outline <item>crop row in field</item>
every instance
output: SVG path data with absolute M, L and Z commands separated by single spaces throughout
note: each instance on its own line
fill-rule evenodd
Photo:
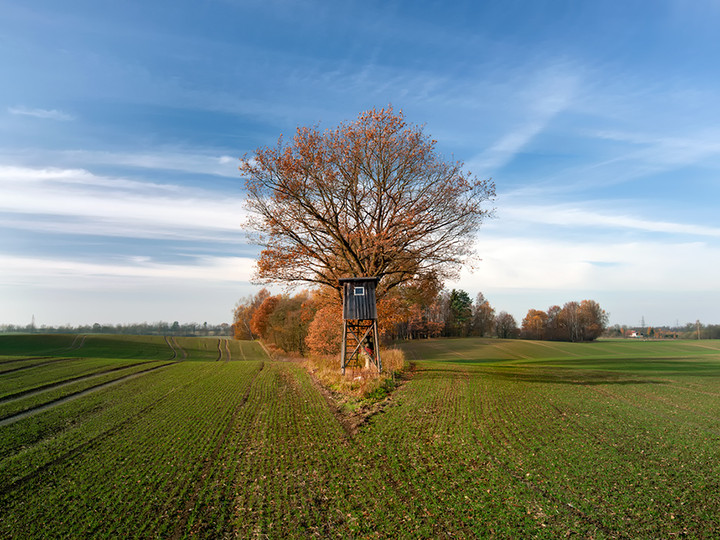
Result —
M 82 394 L 108 386 L 156 369 L 170 365 L 170 362 L 149 361 L 145 362 L 136 362 L 126 363 L 88 375 L 72 377 L 57 383 L 48 384 L 38 388 L 32 387 L 7 397 L 0 400 L 0 425 L 4 425 L 17 420 L 17 415 L 27 413 L 74 397 L 78 397 Z
M 267 357 L 258 341 L 239 341 L 221 337 L 211 337 L 201 338 L 193 337 L 102 335 L 79 335 L 67 334 L 47 335 L 37 334 L 35 335 L 8 335 L 0 336 L 0 374 L 8 370 L 16 368 L 26 363 L 41 363 L 61 357 L 90 358 L 110 358 L 119 359 L 212 361 L 223 360 L 261 360 Z
M 712 343 L 675 343 L 667 347 L 643 343 L 547 344 L 493 340 L 443 340 L 408 343 L 403 345 L 416 362 L 413 375 L 358 433 L 346 432 L 303 368 L 291 363 L 252 360 L 253 344 L 197 342 L 177 338 L 171 343 L 199 361 L 184 361 L 95 392 L 3 427 L 0 437 L 0 533 L 9 538 L 58 536 L 214 537 L 524 537 L 667 538 L 679 535 L 708 538 L 720 535 L 720 391 L 720 350 Z

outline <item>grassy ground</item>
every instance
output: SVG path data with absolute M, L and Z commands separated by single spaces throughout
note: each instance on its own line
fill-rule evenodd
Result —
M 418 341 L 400 345 L 414 365 L 413 375 L 359 431 L 346 431 L 304 369 L 296 363 L 269 361 L 257 344 L 214 339 L 41 336 L 0 336 L 0 385 L 6 397 L 0 399 L 0 412 L 24 400 L 34 400 L 21 417 L 5 416 L 0 431 L 0 534 L 7 538 L 76 537 L 366 537 L 625 538 L 720 537 L 720 343 L 712 341 L 644 342 L 618 341 L 578 344 L 470 339 Z

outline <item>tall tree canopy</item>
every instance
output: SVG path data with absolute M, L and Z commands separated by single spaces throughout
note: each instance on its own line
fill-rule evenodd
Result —
M 491 180 L 479 180 L 462 169 L 463 163 L 445 161 L 436 151 L 436 142 L 423 133 L 423 128 L 407 124 L 402 113 L 389 108 L 361 113 L 357 120 L 323 132 L 316 127 L 299 127 L 291 144 L 284 145 L 282 135 L 276 147 L 259 148 L 254 155 L 242 157 L 240 168 L 246 181 L 247 205 L 252 214 L 247 225 L 255 233 L 254 240 L 263 247 L 256 269 L 256 279 L 263 282 L 305 282 L 338 288 L 338 277 L 379 276 L 378 297 L 401 284 L 413 280 L 441 280 L 456 277 L 461 267 L 475 257 L 475 236 L 482 222 L 493 210 L 485 205 L 495 197 L 495 186 Z

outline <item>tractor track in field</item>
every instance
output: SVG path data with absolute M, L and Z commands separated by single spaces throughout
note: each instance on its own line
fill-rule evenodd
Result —
M 31 356 L 29 357 L 23 357 L 8 359 L 0 361 L 0 365 L 17 362 L 27 361 L 32 360 L 49 359 L 58 358 L 54 356 Z
M 188 354 L 177 342 L 176 338 L 172 337 L 164 336 L 165 342 L 170 348 L 173 354 L 170 360 L 174 361 L 178 360 L 178 357 L 181 356 L 180 360 L 182 361 L 187 360 Z
M 84 346 L 87 335 L 84 335 L 78 334 L 68 348 L 69 351 L 77 350 L 83 347 Z
M 20 361 L 25 361 L 35 359 L 48 359 L 48 361 L 26 365 L 21 366 L 3 371 L 0 372 L 0 375 L 3 375 L 23 370 L 44 366 L 55 363 L 70 360 L 75 360 L 78 358 L 64 357 L 60 358 L 54 357 L 36 357 L 32 358 L 25 358 Z
M 192 382 L 173 388 L 143 408 L 117 424 L 62 454 L 38 467 L 38 468 L 27 474 L 14 480 L 2 487 L 2 492 L 7 493 L 20 487 L 43 473 L 52 467 L 84 452 L 94 445 L 117 432 L 133 421 L 142 416 L 165 400 L 173 393 L 179 389 L 189 386 Z
M 173 539 L 177 539 L 185 536 L 187 532 L 185 529 L 199 498 L 201 493 L 205 486 L 206 482 L 201 479 L 210 479 L 210 473 L 226 440 L 236 423 L 237 416 L 248 401 L 252 390 L 253 386 L 265 367 L 265 363 L 263 360 L 260 367 L 252 377 L 243 395 L 219 437 L 209 457 L 205 459 L 205 462 L 200 475 L 201 482 L 196 482 L 192 494 L 185 505 L 180 519 L 177 523 L 173 532 L 169 537 Z
M 227 339 L 219 338 L 217 344 L 218 356 L 216 361 L 222 361 L 225 355 L 225 362 L 232 360 L 231 352 L 229 346 L 229 340 Z
M 22 398 L 41 393 L 46 391 L 63 387 L 83 380 L 87 380 L 98 377 L 105 374 L 130 368 L 137 366 L 155 362 L 156 361 L 148 361 L 144 362 L 138 362 L 133 364 L 110 368 L 88 374 L 78 376 L 31 388 L 12 394 L 4 396 L 0 398 L 0 404 L 4 404 Z M 62 358 L 57 361 L 76 360 L 75 358 Z M 27 366 L 32 367 L 46 365 L 51 362 Z M 11 373 L 8 371 L 1 374 Z
M 65 357 L 58 358 L 57 355 L 53 356 L 42 355 L 38 356 L 26 356 L 0 361 L 0 365 L 17 362 L 21 362 L 33 360 L 38 360 L 47 359 L 52 361 L 39 364 L 34 364 L 30 366 L 24 366 L 1 372 L 4 373 L 8 373 L 22 369 L 25 369 L 41 365 L 45 365 L 52 362 L 67 360 Z M 78 335 L 71 344 L 70 346 L 59 350 L 67 352 L 75 351 L 79 349 L 84 345 L 86 336 L 82 336 Z
M 57 356 L 46 356 L 29 356 L 0 361 L 0 365 L 10 363 L 34 360 L 48 359 L 50 361 L 11 369 L 6 371 L 0 372 L 0 375 L 34 367 L 45 365 L 55 362 L 66 360 L 69 358 L 57 358 Z M 75 351 L 83 347 L 87 336 L 85 335 L 77 335 L 69 347 L 58 349 L 67 352 Z
M 144 370 L 123 376 L 101 384 L 84 389 L 31 408 L 18 413 L 13 414 L 0 419 L 0 427 L 11 424 L 49 409 L 97 391 L 128 380 L 142 376 L 150 372 L 173 365 L 178 362 L 169 362 L 159 366 L 155 366 Z

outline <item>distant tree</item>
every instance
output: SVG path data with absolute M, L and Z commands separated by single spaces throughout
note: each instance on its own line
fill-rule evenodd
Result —
M 605 311 L 601 309 L 600 305 L 595 300 L 583 300 L 579 306 L 579 315 L 581 330 L 581 339 L 584 341 L 591 341 L 596 339 L 601 336 L 607 327 L 608 317 Z
M 250 323 L 251 332 L 255 335 L 266 339 L 270 339 L 273 337 L 270 333 L 273 327 L 269 325 L 270 317 L 275 309 L 280 300 L 280 296 L 267 296 L 253 313 Z
M 561 307 L 557 305 L 553 305 L 547 309 L 546 339 L 553 340 L 562 340 L 563 338 L 561 326 L 561 320 L 560 315 L 562 311 Z
M 418 304 L 413 304 L 410 308 L 408 316 L 407 329 L 407 339 L 423 337 L 427 337 L 429 332 L 428 319 L 426 311 L 421 308 Z
M 505 339 L 518 337 L 519 331 L 516 321 L 513 316 L 502 310 L 497 316 L 495 320 L 495 329 L 497 337 Z
M 449 318 L 446 325 L 451 335 L 466 337 L 469 334 L 472 323 L 472 301 L 466 291 L 453 289 L 450 293 L 449 300 Z
M 547 321 L 545 325 L 545 333 L 546 339 L 576 342 L 583 341 L 593 341 L 603 334 L 607 325 L 608 318 L 606 312 L 600 308 L 599 304 L 592 300 L 584 300 L 580 303 L 573 301 L 565 303 L 562 308 L 558 306 L 551 306 L 547 312 Z M 523 321 L 523 329 L 525 330 L 525 321 Z
M 541 340 L 545 338 L 548 320 L 548 316 L 546 312 L 534 309 L 530 309 L 522 322 L 522 336 L 527 339 Z
M 428 337 L 435 332 L 435 326 L 431 320 L 434 315 L 433 308 L 443 286 L 432 276 L 426 276 L 422 279 L 416 279 L 400 285 L 386 294 L 377 304 L 379 328 L 384 339 L 409 339 L 423 337 Z
M 401 284 L 431 276 L 441 281 L 456 276 L 465 263 L 473 259 L 477 230 L 492 210 L 485 207 L 495 196 L 495 185 L 489 180 L 478 180 L 462 168 L 462 163 L 446 162 L 436 150 L 436 142 L 423 133 L 422 128 L 407 124 L 402 113 L 396 113 L 390 108 L 361 113 L 357 120 L 323 132 L 316 128 L 298 128 L 291 144 L 285 145 L 281 136 L 276 147 L 259 148 L 253 155 L 242 158 L 240 169 L 246 181 L 247 206 L 251 214 L 247 227 L 255 233 L 254 240 L 263 248 L 256 266 L 256 279 L 265 282 L 307 283 L 332 287 L 339 292 L 338 278 L 352 276 L 376 276 L 380 278 L 377 291 L 378 301 Z
M 236 339 L 254 339 L 255 337 L 251 328 L 251 320 L 256 309 L 262 304 L 264 300 L 270 296 L 270 292 L 264 288 L 255 295 L 244 299 L 236 304 L 233 315 L 233 334 Z M 207 323 L 204 323 L 204 331 L 206 332 L 206 327 Z
M 440 337 L 443 333 L 445 329 L 445 324 L 447 308 L 447 299 L 441 292 L 425 311 L 427 319 L 427 338 Z
M 495 316 L 495 311 L 491 306 L 489 302 L 485 299 L 484 295 L 480 292 L 477 296 L 473 307 L 472 334 L 478 336 L 483 336 L 491 334 L 494 326 Z
M 581 331 L 581 325 L 579 309 L 579 303 L 572 301 L 564 304 L 559 316 L 560 339 L 573 342 L 581 341 L 582 336 Z
M 297 352 L 303 356 L 306 347 L 305 342 L 309 326 L 314 316 L 314 310 L 307 290 L 293 296 L 286 295 L 278 296 L 271 313 L 268 314 L 265 336 L 272 340 L 274 345 L 287 352 Z

